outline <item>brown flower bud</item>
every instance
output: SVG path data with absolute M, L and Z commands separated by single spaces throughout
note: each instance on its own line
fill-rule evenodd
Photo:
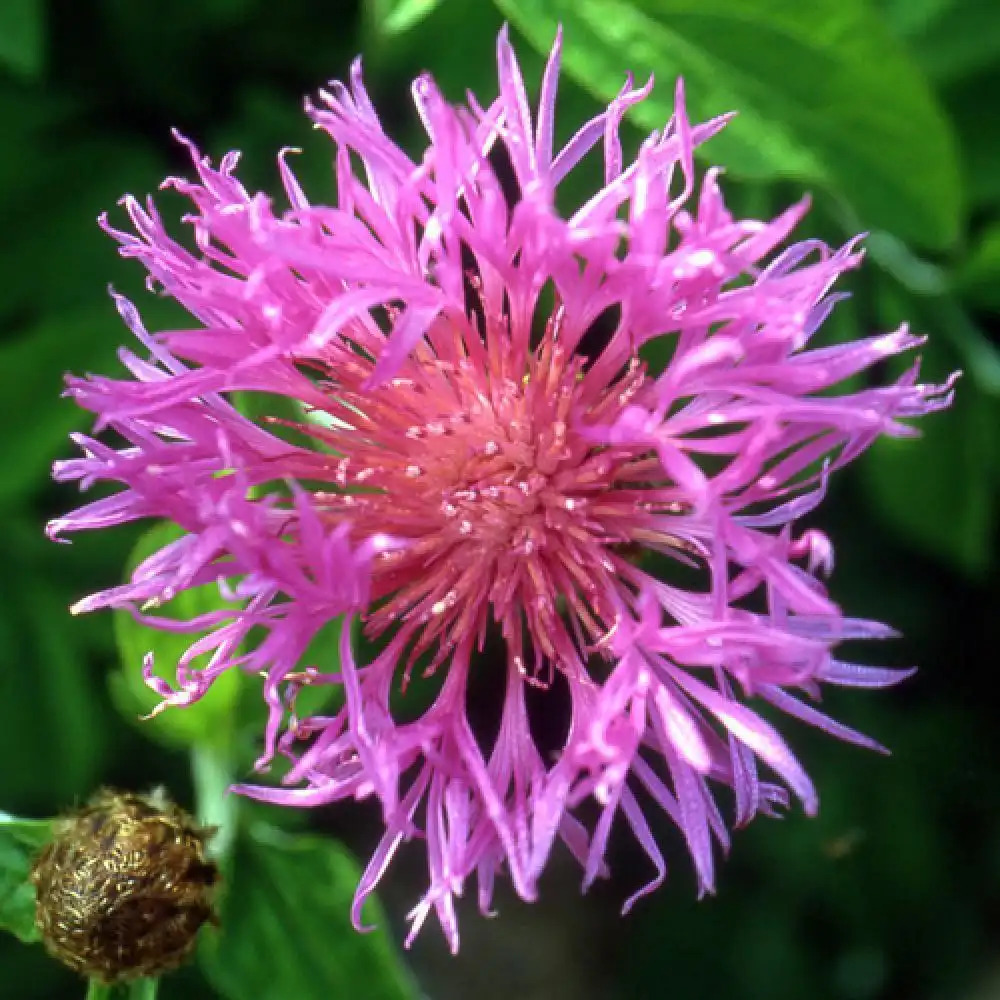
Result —
M 181 965 L 192 952 L 198 930 L 207 921 L 218 923 L 212 908 L 213 889 L 219 877 L 216 865 L 205 856 L 205 843 L 214 831 L 198 827 L 192 817 L 173 804 L 158 798 L 100 790 L 83 809 L 57 822 L 55 835 L 32 866 L 31 878 L 37 890 L 36 922 L 46 949 L 61 962 L 85 976 L 107 984 L 160 974 Z

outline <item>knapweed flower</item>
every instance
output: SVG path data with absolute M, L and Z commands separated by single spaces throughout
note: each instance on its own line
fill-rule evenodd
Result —
M 759 702 L 867 748 L 877 745 L 813 706 L 823 684 L 879 689 L 907 674 L 837 659 L 838 642 L 891 635 L 886 625 L 844 616 L 821 584 L 834 559 L 826 536 L 794 525 L 821 501 L 829 476 L 881 436 L 913 433 L 903 421 L 949 405 L 952 386 L 919 384 L 916 362 L 893 384 L 834 395 L 830 387 L 923 342 L 904 329 L 830 347 L 810 344 L 837 299 L 830 286 L 862 260 L 857 239 L 835 250 L 814 239 L 779 249 L 808 208 L 804 200 L 770 221 L 734 218 L 726 209 L 714 168 L 697 184 L 692 153 L 727 122 L 689 123 L 679 83 L 673 117 L 626 162 L 618 136 L 623 115 L 650 91 L 630 83 L 557 152 L 553 137 L 561 42 L 556 38 L 533 106 L 505 31 L 498 40 L 499 96 L 486 105 L 450 106 L 427 74 L 411 90 L 429 144 L 416 161 L 386 136 L 355 64 L 348 86 L 336 82 L 306 111 L 335 144 L 333 204 L 313 203 L 294 177 L 287 149 L 277 159 L 286 206 L 243 189 L 232 152 L 216 168 L 190 145 L 196 179 L 165 182 L 192 202 L 193 250 L 170 236 L 152 201 L 123 200 L 134 231 L 106 228 L 149 272 L 151 285 L 191 313 L 190 328 L 148 333 L 132 304 L 117 296 L 118 309 L 144 353 L 121 352 L 127 378 L 70 378 L 68 391 L 111 437 L 76 437 L 84 456 L 56 465 L 57 479 L 118 484 L 118 491 L 50 524 L 52 537 L 153 517 L 173 521 L 183 532 L 119 586 L 82 600 L 76 609 L 127 608 L 143 622 L 197 634 L 169 684 L 146 663 L 146 677 L 169 708 L 190 705 L 231 668 L 260 677 L 269 715 L 259 769 L 281 754 L 291 761 L 280 787 L 242 787 L 267 802 L 306 806 L 375 797 L 386 828 L 357 890 L 354 919 L 404 840 L 424 840 L 430 885 L 410 915 L 413 936 L 433 909 L 453 950 L 459 945 L 454 900 L 473 874 L 486 913 L 499 872 L 529 901 L 557 841 L 581 863 L 584 888 L 607 872 L 605 853 L 614 821 L 630 829 L 650 860 L 654 876 L 626 904 L 659 885 L 667 869 L 649 817 L 662 810 L 684 835 L 701 892 L 714 890 L 714 851 L 729 847 L 728 827 L 783 808 L 793 794 L 809 814 L 818 808 L 812 781 L 777 731 L 751 705 Z M 371 654 L 356 658 L 350 626 L 341 629 L 339 670 L 321 670 L 306 652 L 319 631 L 340 617 L 363 627 Z M 156 605 L 210 582 L 227 601 L 188 623 L 156 617 Z M 604 184 L 569 212 L 556 207 L 566 181 L 588 154 L 603 158 Z M 496 726 L 472 726 L 470 688 L 493 677 Z M 323 684 L 338 693 L 327 715 L 296 710 L 298 693 Z M 434 677 L 431 703 L 413 698 L 418 677 Z

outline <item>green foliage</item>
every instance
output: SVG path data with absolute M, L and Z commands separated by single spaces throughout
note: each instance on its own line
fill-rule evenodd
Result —
M 12 518 L 7 521 L 7 571 L 0 579 L 0 647 L 5 665 L 0 674 L 0 759 L 17 764 L 6 766 L 3 781 L 4 805 L 42 809 L 49 797 L 66 804 L 92 788 L 105 764 L 108 745 L 106 726 L 107 713 L 91 675 L 84 636 L 68 617 L 66 605 L 49 581 L 40 550 L 47 556 L 52 552 L 45 540 L 33 534 L 25 537 L 26 526 Z
M 1000 480 L 1000 400 L 973 391 L 959 391 L 953 408 L 922 425 L 920 438 L 879 439 L 862 461 L 864 481 L 887 526 L 915 546 L 975 578 L 984 579 L 995 563 L 997 539 L 997 484 Z
M 441 4 L 443 0 L 375 0 L 372 4 L 373 12 L 372 16 L 377 30 L 388 35 L 401 34 L 410 30 Z
M 38 76 L 43 70 L 45 51 L 44 24 L 45 18 L 44 0 L 5 0 L 0 6 L 0 66 L 29 78 Z
M 957 276 L 959 289 L 972 306 L 978 309 L 1000 313 L 1000 220 L 991 225 L 983 232 L 963 264 Z
M 994 66 L 1000 58 L 1000 6 L 975 0 L 933 0 L 914 3 L 909 0 L 881 0 L 890 22 L 905 39 L 922 68 L 935 83 L 944 84 Z
M 25 942 L 37 941 L 39 935 L 34 923 L 35 905 L 35 893 L 28 877 L 33 860 L 51 837 L 52 825 L 50 821 L 22 819 L 0 811 L 0 930 L 9 931 Z
M 271 826 L 255 822 L 238 838 L 231 864 L 231 882 L 222 901 L 219 933 L 205 937 L 200 957 L 210 981 L 227 1000 L 327 1000 L 331 997 L 361 995 L 367 1000 L 406 1000 L 419 996 L 412 981 L 403 968 L 388 937 L 384 916 L 373 902 L 366 907 L 366 919 L 378 928 L 360 936 L 349 923 L 350 903 L 361 872 L 345 850 L 329 839 L 289 835 Z
M 65 453 L 68 433 L 82 426 L 80 410 L 69 400 L 61 398 L 64 372 L 108 369 L 113 364 L 115 348 L 105 334 L 112 325 L 113 309 L 107 305 L 100 309 L 84 309 L 53 313 L 18 336 L 0 344 L 0 370 L 21 373 L 19 378 L 10 380 L 0 397 L 0 419 L 6 427 L 20 426 L 19 433 L 5 435 L 0 446 L 0 461 L 8 471 L 0 480 L 0 505 L 12 506 L 28 498 L 44 484 L 53 459 Z M 36 419 L 22 423 L 21 416 L 34 410 L 39 413 Z M 53 400 L 50 405 L 38 409 L 37 400 Z
M 0 287 L 0 315 L 24 315 L 50 323 L 75 320 L 74 310 L 84 308 L 93 322 L 90 345 L 94 352 L 108 353 L 109 338 L 106 332 L 120 323 L 107 299 L 108 273 L 117 266 L 114 243 L 100 232 L 94 221 L 103 210 L 117 217 L 115 204 L 125 191 L 134 190 L 140 194 L 159 185 L 164 166 L 141 145 L 101 139 L 80 139 L 73 148 L 75 171 L 67 176 L 60 162 L 61 150 L 46 131 L 38 139 L 40 164 L 17 158 L 9 183 L 0 200 L 10 224 L 22 229 L 17 243 L 5 242 L 0 248 L 0 267 L 8 278 Z M 93 358 L 70 357 L 73 362 L 97 361 Z M 83 260 L 78 257 L 81 247 L 87 250 Z
M 144 657 L 152 652 L 157 674 L 172 681 L 178 660 L 201 633 L 156 630 L 142 624 L 126 611 L 114 611 L 115 634 L 121 659 L 121 668 L 108 676 L 112 700 L 124 715 L 138 720 L 153 711 L 161 699 L 144 681 L 141 670 Z M 152 718 L 144 718 L 141 724 L 146 735 L 168 745 L 186 748 L 193 746 L 225 747 L 231 743 L 236 722 L 235 711 L 242 679 L 237 671 L 229 670 L 216 680 L 210 689 L 197 703 L 180 710 L 167 708 Z M 167 619 L 187 620 L 229 607 L 221 598 L 216 584 L 207 584 L 181 592 L 169 604 L 149 612 Z M 159 523 L 144 534 L 132 552 L 126 572 L 130 573 L 144 559 L 180 536 L 180 532 L 172 525 Z M 200 657 L 191 665 L 196 669 L 203 666 L 207 657 Z

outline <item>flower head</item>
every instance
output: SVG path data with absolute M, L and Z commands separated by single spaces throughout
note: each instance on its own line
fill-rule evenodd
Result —
M 499 96 L 486 106 L 451 107 L 427 75 L 415 80 L 412 95 L 429 143 L 415 162 L 385 135 L 356 66 L 306 111 L 335 144 L 336 204 L 313 204 L 296 181 L 285 150 L 278 162 L 287 208 L 240 186 L 232 153 L 216 169 L 189 144 L 197 179 L 165 182 L 191 200 L 194 252 L 169 237 L 152 201 L 123 200 L 134 231 L 107 230 L 192 317 L 191 327 L 148 334 L 130 302 L 116 299 L 145 356 L 121 352 L 128 378 L 70 378 L 70 394 L 116 436 L 117 446 L 80 434 L 83 457 L 56 465 L 57 479 L 120 483 L 119 491 L 51 524 L 52 536 L 145 518 L 171 519 L 184 534 L 139 566 L 128 583 L 85 599 L 77 608 L 123 607 L 155 626 L 197 633 L 171 685 L 145 669 L 167 707 L 195 702 L 225 669 L 261 674 L 269 718 L 260 769 L 279 753 L 292 762 L 281 787 L 243 787 L 247 795 L 297 806 L 376 797 L 386 829 L 357 891 L 355 918 L 403 840 L 425 839 L 430 885 L 411 915 L 413 934 L 434 909 L 453 949 L 459 943 L 453 899 L 474 874 L 484 912 L 500 871 L 528 901 L 558 840 L 582 865 L 585 886 L 606 873 L 605 848 L 615 818 L 632 830 L 655 872 L 631 901 L 661 883 L 667 867 L 647 819 L 655 806 L 683 831 L 702 892 L 714 889 L 714 842 L 726 849 L 729 837 L 718 790 L 736 826 L 786 806 L 792 793 L 811 814 L 818 804 L 811 780 L 779 733 L 745 702 L 752 698 L 863 747 L 875 743 L 813 707 L 822 684 L 882 688 L 907 674 L 838 660 L 839 641 L 890 636 L 887 626 L 844 616 L 819 579 L 832 569 L 833 547 L 821 532 L 794 528 L 822 499 L 828 477 L 882 435 L 912 434 L 904 420 L 948 406 L 952 385 L 920 385 L 915 364 L 893 384 L 834 395 L 831 386 L 923 341 L 905 329 L 834 347 L 810 344 L 834 304 L 833 282 L 862 261 L 857 239 L 835 250 L 814 239 L 779 250 L 808 207 L 803 201 L 771 221 L 735 218 L 726 210 L 715 169 L 697 184 L 692 151 L 726 125 L 724 117 L 692 126 L 678 83 L 674 116 L 625 163 L 619 139 L 620 120 L 651 88 L 627 85 L 558 152 L 552 145 L 561 41 L 554 42 L 534 110 L 505 32 L 498 39 Z M 304 657 L 321 628 L 341 616 L 359 621 L 377 652 L 358 663 L 347 626 L 341 630 L 340 671 L 325 674 Z M 214 581 L 235 604 L 183 624 L 150 613 L 182 590 Z M 472 728 L 467 711 L 470 685 L 486 671 L 504 677 L 497 734 Z M 604 157 L 604 185 L 567 216 L 555 208 L 562 184 L 587 154 Z M 329 715 L 297 713 L 296 694 L 322 684 L 342 695 Z M 535 708 L 548 720 L 565 713 L 555 752 L 540 746 Z M 406 705 L 415 672 L 437 680 L 431 704 Z M 483 652 L 490 635 L 504 650 L 500 658 Z M 257 396 L 252 420 L 236 401 Z

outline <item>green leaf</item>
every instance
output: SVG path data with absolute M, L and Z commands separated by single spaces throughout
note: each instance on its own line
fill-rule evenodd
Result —
M 37 550 L 53 547 L 39 535 L 36 523 L 33 545 L 10 530 L 8 534 L 6 571 L 0 581 L 0 654 L 6 666 L 0 673 L 0 759 L 8 762 L 3 779 L 5 801 L 26 809 L 43 808 L 54 802 L 71 800 L 89 791 L 102 767 L 108 746 L 108 713 L 81 638 L 85 628 L 70 618 L 63 598 L 44 569 L 44 555 Z
M 941 16 L 943 10 L 955 1 L 953 0 L 874 0 L 874 5 L 897 35 L 906 39 L 910 39 L 925 31 L 928 25 Z
M 1000 5 L 982 0 L 930 0 L 914 3 L 910 0 L 883 1 L 891 24 L 907 42 L 920 64 L 935 82 L 942 84 L 993 66 L 1000 57 Z
M 381 0 L 373 4 L 376 29 L 386 35 L 394 35 L 401 34 L 411 29 L 430 14 L 443 0 Z
M 920 438 L 904 439 L 883 438 L 876 442 L 861 461 L 861 475 L 869 497 L 889 529 L 927 555 L 938 558 L 972 578 L 981 578 L 989 572 L 996 558 L 997 500 L 996 482 L 1000 464 L 1000 441 L 996 432 L 1000 422 L 1000 401 L 978 390 L 972 382 L 960 382 L 952 409 L 919 420 Z M 939 338 L 931 338 L 924 353 L 929 371 L 925 378 L 938 378 L 955 361 Z
M 996 295 L 997 261 L 990 255 L 997 252 L 984 243 L 983 256 L 974 271 L 966 270 L 953 278 L 942 268 L 916 255 L 903 243 L 889 233 L 872 233 L 866 243 L 871 261 L 876 264 L 909 294 L 886 320 L 886 327 L 906 321 L 919 328 L 934 331 L 936 336 L 946 339 L 957 354 L 959 365 L 976 388 L 990 396 L 1000 397 L 1000 351 L 968 315 L 951 292 L 953 284 L 956 291 L 964 291 L 975 304 L 988 306 L 990 295 Z M 963 289 L 963 281 L 969 282 Z
M 947 340 L 959 359 L 958 365 L 969 378 L 969 387 L 995 400 L 1000 400 L 1000 348 L 989 340 L 988 336 L 968 315 L 952 296 L 944 295 L 927 300 L 922 306 L 921 312 L 924 316 L 922 328 L 934 331 L 939 340 Z
M 46 150 L 54 135 L 63 135 L 74 115 L 81 115 L 80 94 L 59 93 L 55 88 L 42 89 L 8 85 L 0 87 L 0 128 L 5 148 L 24 151 L 20 156 L 0 156 L 0 214 L 6 216 L 24 207 L 25 192 L 46 189 L 52 194 L 58 182 L 65 177 L 65 159 L 36 154 Z M 37 203 L 31 206 L 36 215 L 40 207 Z
M 385 931 L 385 919 L 372 901 L 366 909 L 367 922 L 379 924 L 377 930 L 361 935 L 350 925 L 349 910 L 360 873 L 355 860 L 336 842 L 318 837 L 291 836 L 258 821 L 237 840 L 232 869 L 220 905 L 220 932 L 204 937 L 199 958 L 212 985 L 229 1000 L 328 1000 L 332 997 L 362 997 L 366 1000 L 407 1000 L 419 995 Z
M 121 670 L 109 676 L 111 699 L 123 714 L 134 720 L 149 714 L 161 699 L 143 680 L 141 668 L 145 654 L 152 652 L 157 673 L 171 680 L 177 660 L 200 634 L 192 632 L 177 633 L 158 630 L 137 622 L 127 611 L 115 610 L 114 615 L 115 636 L 122 662 Z M 237 670 L 231 669 L 220 676 L 201 700 L 185 708 L 167 708 L 154 717 L 141 722 L 142 732 L 169 746 L 187 748 L 193 746 L 229 748 L 235 724 L 235 707 L 240 694 L 241 678 Z M 208 584 L 180 592 L 172 601 L 154 611 L 157 616 L 183 620 L 233 605 L 223 601 L 215 584 Z M 160 523 L 144 534 L 131 554 L 127 568 L 127 576 L 144 559 L 181 535 L 180 529 L 170 523 Z
M 37 321 L 46 313 L 93 307 L 105 302 L 109 279 L 118 287 L 130 279 L 132 288 L 141 288 L 141 268 L 136 264 L 120 264 L 114 240 L 100 230 L 96 221 L 101 211 L 108 211 L 113 222 L 127 229 L 123 211 L 115 207 L 125 190 L 141 194 L 156 188 L 163 176 L 162 164 L 141 144 L 97 136 L 71 119 L 65 129 L 35 126 L 30 156 L 11 157 L 22 162 L 2 172 L 13 174 L 14 187 L 0 191 L 0 214 L 4 215 L 6 238 L 0 242 L 0 271 L 6 278 L 0 285 L 0 315 Z M 103 329 L 123 329 L 110 306 Z M 60 109 L 39 104 L 39 113 L 54 118 Z M 64 165 L 56 172 L 52 162 Z M 75 131 L 84 136 L 73 140 Z
M 569 75 L 606 101 L 619 90 L 626 68 L 641 78 L 655 71 L 665 84 L 632 112 L 633 120 L 648 128 L 660 128 L 672 112 L 672 77 L 683 76 L 695 120 L 735 109 L 739 117 L 711 142 L 710 158 L 751 179 L 792 178 L 818 187 L 852 205 L 866 228 L 884 228 L 918 245 L 940 248 L 952 244 L 959 232 L 961 201 L 956 143 L 947 120 L 923 77 L 887 28 L 863 0 L 818 0 L 804 5 L 779 0 L 633 0 L 495 0 L 500 9 L 539 49 L 547 49 L 560 22 L 565 28 L 564 64 Z
M 879 231 L 870 234 L 865 241 L 865 249 L 871 261 L 882 268 L 911 293 L 918 296 L 940 296 L 948 290 L 948 280 L 943 268 L 915 254 L 909 246 L 890 233 Z
M 984 99 L 984 95 L 1000 92 L 1000 59 L 993 66 L 975 75 L 963 78 L 947 88 L 943 97 L 960 140 L 965 187 L 970 207 L 989 206 L 1000 206 L 1000 170 L 997 166 L 1000 161 L 1000 115 L 996 114 L 995 103 Z
M 51 463 L 59 454 L 69 450 L 67 434 L 91 421 L 71 400 L 60 399 L 65 373 L 107 366 L 114 358 L 115 338 L 106 332 L 116 328 L 116 319 L 112 305 L 100 309 L 84 310 L 57 315 L 31 328 L 18 337 L 0 345 L 0 369 L 8 374 L 0 401 L 0 422 L 12 431 L 4 435 L 0 453 L 4 474 L 0 479 L 0 504 L 14 504 L 48 483 Z M 22 419 L 27 412 L 32 415 L 30 420 Z
M 980 309 L 1000 312 L 1000 222 L 994 222 L 984 231 L 979 240 L 963 263 L 956 279 L 957 288 L 972 305 Z
M 36 941 L 39 937 L 35 924 L 35 890 L 29 879 L 30 868 L 35 857 L 52 837 L 52 821 L 22 819 L 0 811 L 0 928 L 11 932 L 26 943 Z
M 25 77 L 33 78 L 40 74 L 44 65 L 44 9 L 43 0 L 4 0 L 0 5 L 0 64 Z

